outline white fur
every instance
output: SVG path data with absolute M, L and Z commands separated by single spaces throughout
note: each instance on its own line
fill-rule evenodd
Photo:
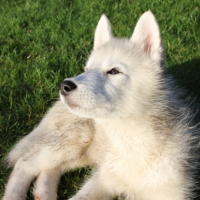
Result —
M 109 20 L 108 19 L 105 14 L 103 15 L 102 15 L 99 21 L 95 32 L 94 45 L 94 50 L 96 50 L 96 49 L 104 44 L 109 41 L 112 37 L 112 32 Z
M 194 136 L 195 130 L 190 126 L 187 106 L 183 105 L 169 79 L 163 76 L 162 61 L 162 54 L 163 50 L 159 28 L 153 14 L 149 11 L 142 15 L 137 24 L 131 39 L 118 39 L 113 37 L 109 20 L 103 15 L 98 23 L 95 34 L 94 49 L 90 56 L 86 65 L 86 72 L 78 76 L 66 80 L 74 83 L 77 87 L 66 95 L 60 95 L 62 102 L 58 101 L 47 114 L 36 129 L 20 141 L 7 157 L 7 162 L 14 167 L 6 188 L 3 200 L 24 200 L 28 188 L 32 180 L 37 177 L 34 190 L 35 198 L 41 200 L 55 200 L 57 184 L 61 175 L 67 171 L 76 167 L 95 166 L 95 170 L 77 194 L 70 200 L 109 200 L 117 195 L 122 196 L 129 200 L 181 200 L 192 199 L 192 188 L 194 184 L 191 169 L 194 165 L 192 158 L 195 154 Z M 113 75 L 109 72 L 115 68 L 119 73 Z
M 142 47 L 144 51 L 149 53 L 154 60 L 159 61 L 160 61 L 161 54 L 162 50 L 162 44 L 160 32 L 159 27 L 157 23 L 155 18 L 151 12 L 152 11 L 147 11 L 149 12 L 144 13 L 140 19 L 139 20 L 136 26 L 133 34 L 131 38 L 131 41 Z

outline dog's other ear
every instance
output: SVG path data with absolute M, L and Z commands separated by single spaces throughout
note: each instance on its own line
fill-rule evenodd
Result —
M 135 29 L 131 38 L 131 41 L 135 43 L 137 46 L 142 48 L 144 52 L 148 53 L 154 60 L 158 61 L 162 59 L 163 46 L 162 44 L 161 35 L 158 24 L 154 16 L 151 11 L 147 11 L 141 16 L 136 25 Z
M 109 41 L 113 36 L 111 26 L 109 21 L 105 14 L 103 14 L 100 19 L 96 28 L 95 32 L 94 43 L 94 47 L 93 49 L 95 50 L 102 45 Z

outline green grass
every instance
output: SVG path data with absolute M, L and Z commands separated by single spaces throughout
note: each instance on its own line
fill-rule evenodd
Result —
M 167 71 L 173 75 L 181 87 L 185 89 L 192 95 L 192 99 L 196 98 L 197 102 L 200 102 L 200 0 L 144 0 L 101 0 L 87 0 L 83 1 L 77 0 L 15 0 L 1 0 L 0 3 L 0 156 L 2 161 L 6 154 L 17 141 L 32 130 L 38 123 L 46 111 L 58 98 L 59 84 L 64 78 L 76 75 L 83 71 L 84 64 L 92 48 L 94 31 L 100 17 L 104 12 L 109 18 L 113 27 L 114 34 L 119 37 L 130 37 L 133 31 L 135 25 L 140 15 L 144 12 L 150 9 L 155 15 L 159 23 L 162 35 L 166 53 L 166 59 Z M 75 172 L 69 173 L 64 176 L 59 187 L 59 199 L 66 199 L 77 190 L 79 184 L 87 171 L 76 170 Z M 0 197 L 2 195 L 10 170 L 0 167 Z M 32 199 L 30 191 L 27 198 Z

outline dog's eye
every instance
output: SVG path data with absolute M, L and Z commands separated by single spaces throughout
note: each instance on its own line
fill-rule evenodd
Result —
M 112 69 L 111 70 L 107 72 L 107 74 L 111 74 L 114 75 L 120 73 L 117 69 L 114 68 Z

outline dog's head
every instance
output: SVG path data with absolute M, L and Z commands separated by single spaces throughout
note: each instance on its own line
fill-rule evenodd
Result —
M 94 44 L 94 48 L 88 60 L 85 68 L 85 72 L 75 77 L 66 79 L 61 84 L 61 89 L 60 94 L 62 102 L 67 105 L 70 111 L 77 115 L 90 118 L 119 117 L 124 117 L 135 114 L 138 115 L 143 115 L 150 105 L 155 99 L 154 95 L 157 91 L 160 79 L 163 48 L 159 28 L 157 23 L 152 13 L 148 11 L 141 16 L 130 39 L 124 38 L 120 39 L 114 38 L 109 21 L 105 15 L 102 16 L 99 21 L 95 33 Z

